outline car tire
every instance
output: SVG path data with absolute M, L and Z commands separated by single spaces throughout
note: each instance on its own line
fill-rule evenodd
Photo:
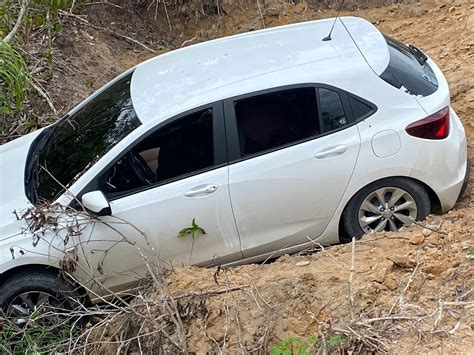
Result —
M 83 302 L 83 298 L 75 287 L 60 276 L 57 271 L 49 270 L 33 270 L 31 271 L 21 271 L 8 278 L 1 283 L 0 302 L 0 309 L 8 315 L 12 304 L 22 301 L 22 296 L 28 300 L 23 303 L 33 305 L 35 301 L 39 304 L 41 295 L 41 303 L 47 297 L 47 302 L 53 306 L 58 304 L 62 309 L 71 310 L 78 308 Z
M 341 238 L 341 242 L 348 242 L 355 236 L 358 240 L 365 234 L 378 231 L 391 230 L 395 230 L 393 225 L 399 228 L 412 218 L 418 221 L 423 220 L 427 217 L 431 210 L 431 205 L 429 196 L 423 185 L 416 181 L 406 178 L 387 178 L 373 183 L 363 188 L 350 200 L 342 214 L 342 224 L 345 230 L 345 235 Z M 381 199 L 383 196 L 386 201 L 385 206 L 379 206 L 379 213 L 374 208 Z M 403 196 L 398 201 L 399 205 L 390 206 L 393 197 L 394 201 L 399 195 Z M 377 230 L 382 226 L 385 221 L 385 227 L 381 230 Z M 371 224 L 365 225 L 370 220 L 375 220 Z M 408 205 L 406 210 L 398 209 Z

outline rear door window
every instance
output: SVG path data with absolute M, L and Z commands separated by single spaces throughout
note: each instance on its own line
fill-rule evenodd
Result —
M 324 88 L 319 88 L 318 90 L 319 94 L 321 118 L 323 127 L 323 132 L 329 132 L 338 129 L 347 125 L 348 123 L 348 118 L 345 112 L 340 95 L 338 92 Z
M 285 146 L 320 134 L 321 130 L 318 117 L 316 93 L 314 87 L 304 87 L 302 88 L 284 90 L 255 96 L 239 100 L 234 103 L 235 113 L 239 137 L 240 155 L 242 157 Z
M 360 120 L 368 117 L 377 110 L 376 106 L 365 100 L 342 90 L 323 84 L 301 84 L 301 87 L 274 89 L 270 91 L 260 92 L 238 98 L 224 100 L 226 118 L 228 151 L 228 159 L 231 163 L 236 160 L 270 152 L 320 137 L 346 128 Z
M 391 85 L 413 95 L 427 96 L 435 92 L 438 87 L 438 83 L 435 74 L 424 58 L 424 55 L 416 49 L 408 46 L 390 37 L 385 35 L 385 38 L 388 45 L 390 56 L 389 63 L 385 71 L 379 76 L 384 80 Z

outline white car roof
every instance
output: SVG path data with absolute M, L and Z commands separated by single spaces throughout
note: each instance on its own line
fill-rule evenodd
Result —
M 330 42 L 321 40 L 328 35 L 335 18 L 300 23 L 246 33 L 205 42 L 169 52 L 151 59 L 137 66 L 133 74 L 131 84 L 131 95 L 133 104 L 138 116 L 142 122 L 153 121 L 157 123 L 177 113 L 226 98 L 269 88 L 305 82 L 309 83 L 316 82 L 336 85 L 337 77 L 347 76 L 348 70 L 367 70 L 379 74 L 388 66 L 389 56 L 387 44 L 380 31 L 368 21 L 355 17 L 343 17 L 336 21 Z

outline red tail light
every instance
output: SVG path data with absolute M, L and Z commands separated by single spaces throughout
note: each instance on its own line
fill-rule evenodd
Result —
M 449 111 L 449 107 L 446 107 L 429 116 L 418 121 L 412 123 L 406 127 L 406 131 L 409 135 L 421 138 L 427 139 L 438 140 L 446 138 L 449 134 L 449 124 L 450 120 Z

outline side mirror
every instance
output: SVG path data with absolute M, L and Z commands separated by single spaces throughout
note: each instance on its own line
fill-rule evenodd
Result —
M 103 216 L 111 214 L 111 208 L 109 203 L 104 195 L 101 191 L 97 190 L 96 191 L 88 192 L 82 196 L 82 203 L 85 209 L 90 212 L 98 216 Z

